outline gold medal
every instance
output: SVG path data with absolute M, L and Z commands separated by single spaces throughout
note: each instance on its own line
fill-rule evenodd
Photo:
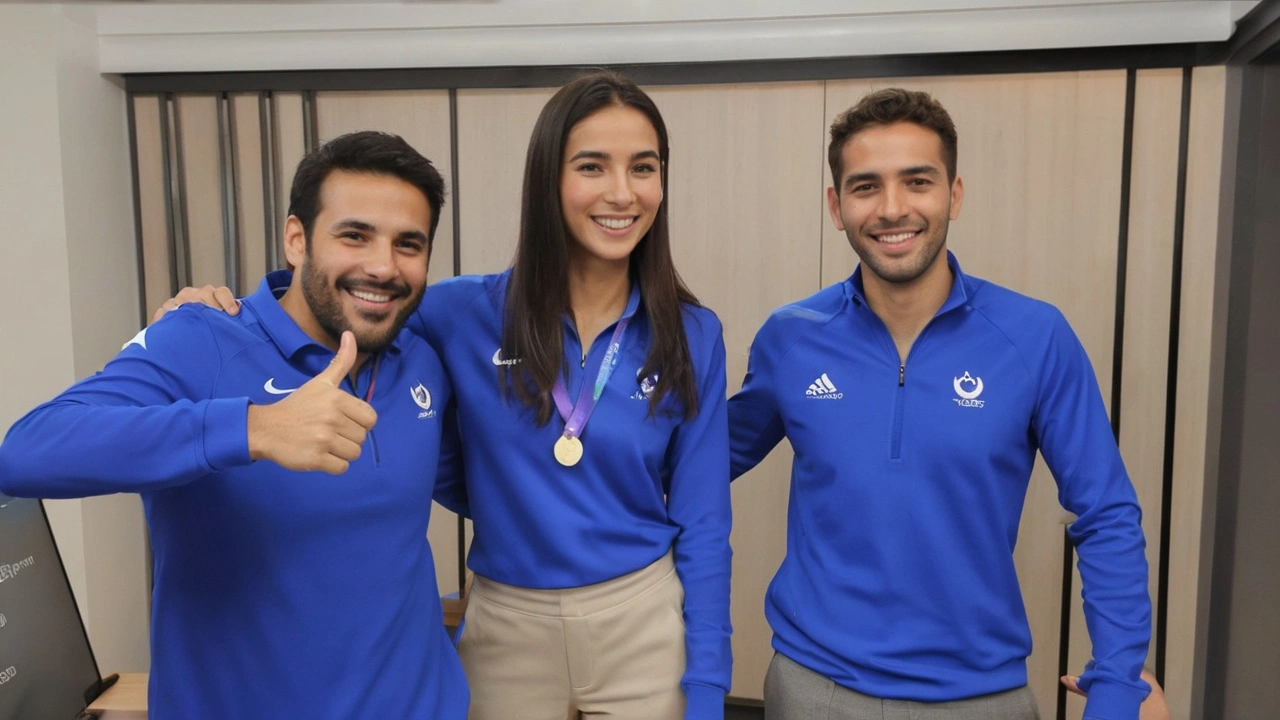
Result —
M 568 467 L 574 466 L 581 460 L 583 453 L 583 446 L 580 440 L 576 437 L 562 435 L 556 442 L 554 446 L 554 454 L 557 461 L 562 465 Z

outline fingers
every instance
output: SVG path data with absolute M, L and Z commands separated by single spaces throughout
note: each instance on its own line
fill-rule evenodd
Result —
M 1074 676 L 1065 675 L 1060 678 L 1060 681 L 1067 690 L 1075 694 L 1082 696 L 1086 696 L 1086 693 L 1079 688 L 1078 683 L 1079 678 Z
M 341 337 L 339 350 L 328 367 L 313 379 L 322 382 L 334 387 L 338 387 L 351 370 L 354 365 L 356 357 L 356 344 L 354 336 L 350 331 L 344 331 Z
M 231 315 L 237 315 L 240 309 L 240 303 L 228 287 L 221 286 L 212 290 L 213 300 L 217 303 L 213 306 L 221 309 Z M 207 285 L 205 289 L 210 288 Z
M 346 395 L 345 400 L 341 407 L 342 412 L 351 420 L 357 424 L 365 431 L 372 429 L 377 422 L 377 413 L 369 404 L 351 395 Z
M 176 309 L 181 303 L 175 299 L 167 299 L 153 314 L 149 324 L 153 324 L 159 320 L 164 315 L 171 310 Z
M 153 314 L 150 323 L 155 323 L 166 313 L 184 304 L 197 302 L 215 308 L 232 315 L 238 314 L 241 305 L 229 288 L 222 286 L 215 288 L 211 285 L 206 285 L 200 288 L 186 286 L 174 297 L 165 301 Z

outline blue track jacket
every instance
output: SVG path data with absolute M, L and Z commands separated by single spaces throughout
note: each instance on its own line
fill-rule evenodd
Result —
M 379 417 L 359 457 L 343 475 L 295 472 L 248 457 L 247 405 L 273 403 L 326 368 L 334 353 L 311 340 L 284 312 L 265 281 L 236 317 L 198 305 L 185 305 L 135 337 L 101 373 L 82 381 L 14 424 L 0 450 L 0 491 L 15 496 L 61 498 L 124 492 L 141 493 L 155 554 L 149 716 L 152 720 L 254 718 L 463 720 L 469 699 L 459 660 L 445 633 L 427 530 L 444 407 L 451 399 L 449 385 L 435 352 L 404 331 L 380 357 L 371 403 Z M 358 378 L 358 396 L 365 397 L 375 362 L 366 361 Z M 288 286 L 290 275 L 273 273 L 275 284 Z
M 772 313 L 753 342 L 745 385 L 730 401 L 733 477 L 753 468 L 785 435 L 795 451 L 789 506 L 787 554 L 767 593 L 766 610 L 778 652 L 850 689 L 878 697 L 938 702 L 1004 691 L 1025 685 L 1031 638 L 1012 558 L 1021 512 L 1037 451 L 1041 452 L 1058 485 L 1060 503 L 1078 517 L 1068 531 L 1078 550 L 1086 619 L 1094 654 L 1080 684 L 1089 692 L 1086 718 L 1133 720 L 1149 688 L 1139 677 L 1150 638 L 1150 601 L 1139 506 L 1121 460 L 1089 359 L 1063 316 L 1052 306 L 964 274 L 951 254 L 947 257 L 954 279 L 949 298 L 915 341 L 903 366 L 889 331 L 863 298 L 860 268 L 846 281 Z

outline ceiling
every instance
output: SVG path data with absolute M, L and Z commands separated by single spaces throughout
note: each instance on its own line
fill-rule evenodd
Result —
M 1228 40 L 1238 19 L 1259 3 L 1255 0 L 815 0 L 437 0 L 328 0 L 305 2 L 226 2 L 121 0 L 114 2 L 64 3 L 67 13 L 91 13 L 98 35 L 103 72 L 165 72 L 610 64 L 808 58 L 1216 42 Z

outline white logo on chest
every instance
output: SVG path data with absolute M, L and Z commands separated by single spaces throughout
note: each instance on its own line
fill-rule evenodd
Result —
M 959 406 L 980 408 L 984 406 L 985 401 L 977 399 L 982 393 L 984 389 L 982 378 L 972 376 L 966 370 L 962 376 L 953 378 L 953 388 L 959 397 L 953 399 Z
M 416 385 L 410 388 L 411 395 L 414 401 L 423 411 L 417 415 L 419 419 L 429 418 L 434 416 L 435 412 L 432 408 L 432 398 L 428 389 L 420 381 Z

